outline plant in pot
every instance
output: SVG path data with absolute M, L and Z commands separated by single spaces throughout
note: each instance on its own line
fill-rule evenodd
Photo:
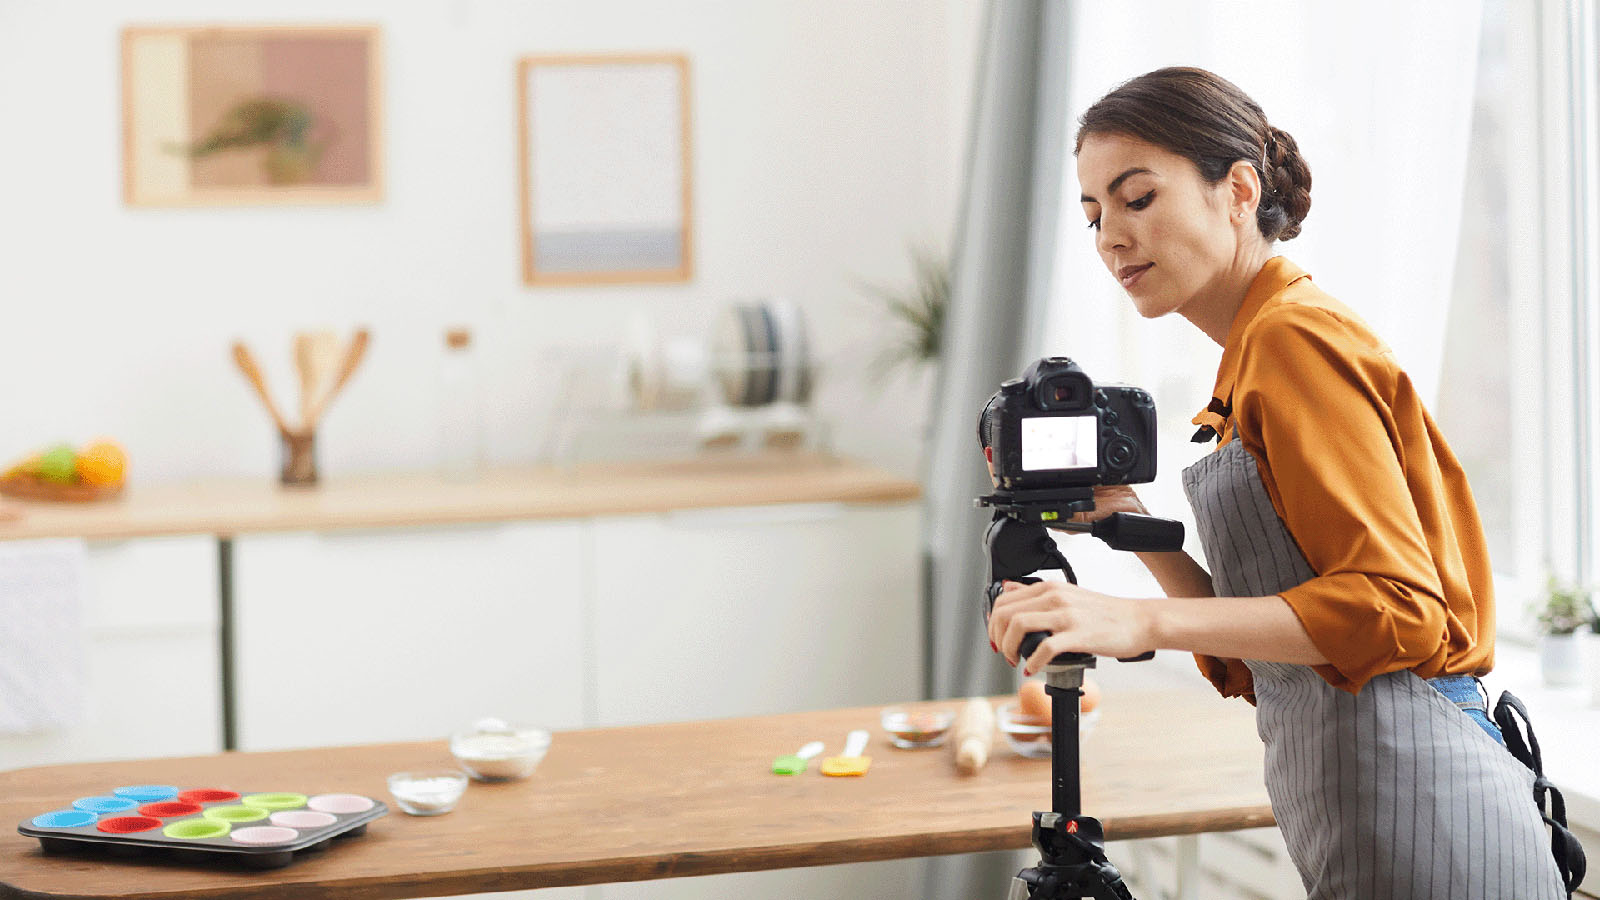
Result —
M 1552 576 L 1548 581 L 1542 600 L 1536 612 L 1539 634 L 1541 672 L 1546 686 L 1573 686 L 1581 683 L 1583 674 L 1583 656 L 1579 632 L 1593 623 L 1595 614 L 1591 601 L 1591 589 L 1566 583 Z

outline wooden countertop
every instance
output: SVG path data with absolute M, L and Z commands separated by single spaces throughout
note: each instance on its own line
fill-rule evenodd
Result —
M 438 475 L 410 473 L 328 478 L 314 489 L 284 489 L 269 479 L 236 479 L 153 486 L 133 485 L 117 500 L 86 504 L 23 502 L 0 497 L 0 540 L 58 537 L 119 538 L 182 534 L 234 535 L 262 531 L 350 529 L 640 513 L 712 507 L 821 502 L 870 503 L 911 501 L 920 496 L 920 485 L 858 463 L 808 454 L 767 454 L 755 456 L 708 457 L 681 461 L 494 470 L 471 482 L 449 481 Z
M 954 772 L 949 749 L 896 750 L 878 726 L 876 707 L 764 717 L 558 733 L 539 771 L 520 783 L 472 784 L 454 813 L 418 819 L 395 810 L 358 836 L 280 869 L 251 871 L 82 855 L 45 856 L 37 839 L 0 834 L 0 898 L 87 897 L 371 900 L 513 890 L 1020 848 L 1029 846 L 1031 811 L 1050 807 L 1050 762 L 1018 758 L 999 739 L 990 765 L 967 779 Z M 1083 742 L 1083 810 L 1101 819 L 1111 840 L 1271 825 L 1273 821 L 1262 781 L 1263 754 L 1251 707 L 1204 691 L 1108 691 L 1100 720 Z M 390 801 L 383 781 L 389 772 L 451 766 L 445 742 L 430 742 L 35 768 L 0 773 L 0 823 L 19 822 L 120 785 L 149 783 L 305 792 L 356 792 Z M 801 777 L 770 775 L 771 759 L 818 738 L 835 754 L 849 729 L 870 728 L 872 768 L 862 779 L 820 776 L 816 760 Z

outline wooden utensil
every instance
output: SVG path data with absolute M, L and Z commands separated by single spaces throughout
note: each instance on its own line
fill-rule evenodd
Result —
M 968 699 L 958 713 L 953 726 L 951 742 L 957 771 L 964 775 L 972 775 L 981 770 L 988 760 L 992 751 L 996 722 L 993 708 L 987 699 L 978 697 Z
M 270 395 L 262 371 L 248 348 L 240 341 L 235 341 L 232 346 L 232 353 L 235 363 L 253 387 L 279 431 L 284 434 L 288 434 L 290 430 L 285 418 Z
M 333 382 L 320 397 L 318 402 L 307 413 L 304 427 L 308 430 L 314 430 L 334 398 L 339 394 L 363 359 L 370 340 L 370 335 L 368 329 L 359 329 L 346 349 Z
M 302 428 L 310 428 L 310 416 L 315 400 L 333 376 L 339 360 L 339 340 L 336 333 L 327 330 L 297 332 L 294 337 L 294 354 L 300 382 L 300 419 Z

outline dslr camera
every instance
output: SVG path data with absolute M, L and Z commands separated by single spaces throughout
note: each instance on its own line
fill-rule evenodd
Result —
M 1065 357 L 1048 357 L 1031 364 L 1022 377 L 1004 382 L 985 407 L 979 421 L 980 441 L 991 450 L 998 497 L 1023 501 L 1091 497 L 1094 485 L 1151 483 L 1156 476 L 1156 421 L 1154 399 L 1143 389 L 1123 384 L 1095 384 L 1077 363 Z

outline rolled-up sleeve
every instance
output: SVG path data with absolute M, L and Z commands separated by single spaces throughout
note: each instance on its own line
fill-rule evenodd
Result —
M 1367 332 L 1325 309 L 1286 303 L 1263 313 L 1247 332 L 1233 405 L 1237 437 L 1255 458 L 1270 499 L 1317 576 L 1281 593 L 1329 664 L 1315 668 L 1331 685 L 1354 693 L 1376 675 L 1413 667 L 1446 654 L 1448 612 L 1441 583 L 1405 472 L 1402 445 L 1390 402 L 1402 375 L 1388 351 L 1367 338 Z

